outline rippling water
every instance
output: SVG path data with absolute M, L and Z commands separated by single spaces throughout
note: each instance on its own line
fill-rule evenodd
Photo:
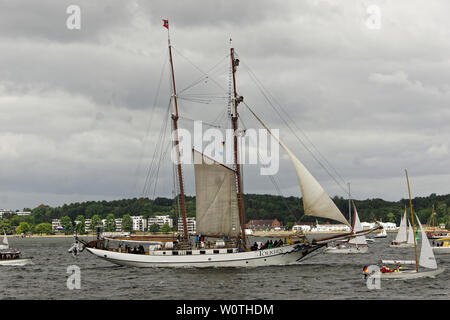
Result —
M 320 253 L 298 265 L 249 268 L 181 268 L 173 269 L 120 267 L 99 259 L 85 251 L 74 259 L 67 251 L 73 242 L 73 238 L 28 238 L 22 239 L 10 238 L 10 245 L 22 251 L 24 257 L 33 256 L 33 265 L 21 267 L 12 267 L 0 266 L 0 299 L 168 299 L 172 300 L 185 299 L 292 299 L 421 299 L 433 300 L 438 299 L 450 299 L 450 255 L 436 256 L 439 266 L 447 269 L 444 273 L 434 278 L 407 280 L 382 281 L 380 290 L 369 290 L 362 276 L 363 265 L 377 264 L 381 258 L 412 259 L 414 254 L 412 248 L 398 249 L 389 248 L 388 243 L 394 234 L 390 234 L 387 239 L 377 239 L 375 243 L 371 243 L 368 254 L 348 255 L 329 255 Z M 81 271 L 81 289 L 69 290 L 66 285 L 69 274 L 66 269 L 71 265 L 78 265 Z

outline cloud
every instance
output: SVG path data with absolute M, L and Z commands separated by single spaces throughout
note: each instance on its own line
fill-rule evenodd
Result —
M 427 5 L 420 1 L 283 1 L 187 1 L 78 1 L 81 11 L 81 30 L 66 29 L 67 7 L 72 1 L 45 1 L 35 2 L 16 1 L 5 3 L 0 14 L 0 48 L 2 52 L 0 86 L 0 150 L 3 158 L 0 173 L 0 200 L 9 194 L 6 206 L 18 209 L 40 205 L 39 194 L 53 205 L 73 201 L 141 196 L 146 175 L 163 124 L 171 92 L 167 52 L 167 34 L 160 19 L 169 18 L 177 88 L 180 93 L 180 125 L 190 129 L 194 118 L 228 128 L 227 100 L 229 81 L 229 41 L 230 35 L 241 62 L 236 75 L 239 93 L 270 127 L 280 129 L 280 136 L 332 196 L 346 194 L 323 169 L 321 163 L 340 181 L 337 173 L 346 181 L 350 181 L 355 194 L 362 198 L 379 197 L 395 201 L 404 196 L 404 168 L 422 185 L 416 188 L 421 195 L 449 192 L 446 176 L 450 169 L 448 160 L 450 79 L 448 3 L 440 0 Z M 245 192 L 275 193 L 276 189 L 268 179 L 258 175 L 259 167 L 245 167 Z M 278 177 L 279 185 L 285 195 L 301 195 L 290 161 L 282 155 Z M 173 180 L 170 161 L 164 160 L 159 171 L 159 187 L 155 195 L 171 196 Z M 367 5 L 379 5 L 382 14 L 381 29 L 372 31 L 366 27 Z M 242 104 L 239 108 L 241 119 L 239 126 L 260 127 Z M 195 191 L 192 167 L 184 169 L 187 192 L 192 195 Z M 215 95 L 206 103 L 195 103 L 205 93 Z M 197 81 L 211 67 L 210 78 Z M 321 164 L 303 147 L 305 143 Z

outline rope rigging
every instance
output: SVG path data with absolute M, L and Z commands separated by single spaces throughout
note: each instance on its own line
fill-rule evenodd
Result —
M 250 68 L 246 64 L 242 63 L 244 65 L 253 81 L 254 81 L 261 93 L 272 108 L 283 122 L 296 138 L 311 155 L 316 161 L 345 193 L 348 194 L 348 191 L 328 169 L 322 162 L 306 144 L 296 133 L 296 132 L 286 120 L 281 113 L 282 111 L 286 116 L 286 118 L 290 120 L 294 127 L 305 136 L 306 140 L 310 143 L 312 147 L 318 154 L 327 165 L 332 169 L 345 185 L 346 183 L 342 177 L 337 171 L 329 162 L 319 151 L 308 137 L 304 131 L 300 129 L 288 114 L 282 107 L 281 105 L 270 93 L 262 84 Z M 275 106 L 270 99 L 269 96 L 273 99 L 278 106 L 281 112 Z M 249 109 L 249 106 L 244 102 L 244 103 Z

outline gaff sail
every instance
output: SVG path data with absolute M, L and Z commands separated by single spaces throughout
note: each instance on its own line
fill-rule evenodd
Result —
M 221 236 L 223 235 L 233 237 L 239 236 L 240 232 L 239 213 L 237 201 L 236 178 L 234 170 L 210 158 L 193 149 L 194 159 L 195 182 L 196 194 L 196 230 L 197 234 Z
M 281 147 L 285 150 L 294 166 L 299 183 L 302 195 L 304 210 L 306 215 L 326 218 L 341 222 L 350 227 L 350 224 L 331 199 L 318 182 L 300 161 L 277 137 L 273 135 L 271 131 L 248 106 L 247 106 L 250 111 L 261 124 L 271 135 L 276 140 L 277 140 Z
M 353 202 L 354 212 L 354 220 L 353 229 L 352 231 L 356 233 L 357 232 L 362 231 L 363 229 L 362 225 L 361 225 L 359 217 L 357 213 L 356 207 Z M 363 234 L 362 236 L 358 236 L 349 240 L 349 243 L 359 245 L 366 245 L 367 243 L 366 238 Z

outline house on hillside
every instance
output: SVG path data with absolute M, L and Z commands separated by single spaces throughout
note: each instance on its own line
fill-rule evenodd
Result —
M 246 228 L 255 231 L 259 231 L 263 230 L 268 231 L 278 231 L 282 229 L 283 227 L 280 221 L 279 221 L 275 218 L 276 219 L 255 220 L 251 220 L 246 224 Z

